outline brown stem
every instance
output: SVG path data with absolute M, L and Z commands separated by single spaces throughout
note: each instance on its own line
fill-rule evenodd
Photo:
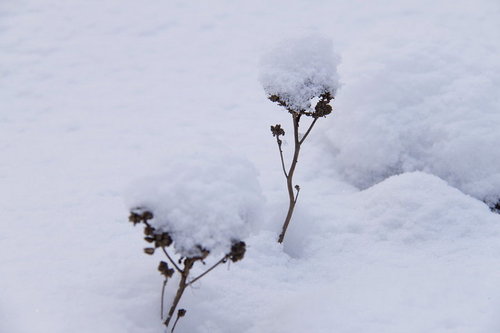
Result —
M 164 253 L 174 267 L 178 272 L 182 274 L 182 270 L 177 266 L 175 262 L 170 256 L 166 250 L 165 247 L 161 246 L 163 247 L 161 247 Z
M 281 234 L 279 235 L 278 242 L 282 244 L 287 229 L 294 211 L 296 200 L 294 193 L 293 181 L 293 177 L 298 160 L 301 145 L 301 141 L 299 141 L 299 136 L 298 132 L 299 126 L 300 114 L 294 113 L 292 115 L 293 119 L 294 139 L 294 153 L 293 158 L 288 174 L 286 178 L 287 184 L 287 188 L 289 196 L 289 206 L 287 214 L 283 225 Z M 305 134 L 309 134 L 310 128 L 309 131 Z
M 294 201 L 294 203 L 296 203 L 299 195 L 300 189 L 300 187 L 296 186 L 296 193 Z
M 287 174 L 284 160 L 282 148 L 282 144 L 280 138 L 279 140 L 279 135 L 277 135 L 277 141 L 280 154 L 281 163 L 282 167 L 282 169 L 286 178 L 288 177 L 288 174 Z
M 316 122 L 318 118 L 317 117 L 315 118 L 314 119 L 310 125 L 308 129 L 300 141 L 299 144 L 302 145 L 302 144 L 305 140 L 311 131 Z
M 167 279 L 165 279 L 163 283 L 161 297 L 161 318 L 163 321 L 164 305 L 164 300 L 165 288 L 167 283 Z
M 217 266 L 222 263 L 226 261 L 228 259 L 229 255 L 225 255 L 225 256 L 212 266 L 203 273 L 188 283 L 187 282 L 187 286 L 191 285 L 204 276 L 212 270 Z
M 173 333 L 178 322 L 180 318 L 180 317 L 178 314 L 177 317 L 174 323 L 172 328 L 171 333 Z
M 184 261 L 184 270 L 181 271 L 181 280 L 180 280 L 176 295 L 169 310 L 168 315 L 164 323 L 164 324 L 167 328 L 170 322 L 170 321 L 174 314 L 176 308 L 183 294 L 186 287 L 187 287 L 187 283 L 186 282 L 189 275 L 190 269 L 192 268 L 194 261 L 194 259 L 190 258 L 186 258 Z

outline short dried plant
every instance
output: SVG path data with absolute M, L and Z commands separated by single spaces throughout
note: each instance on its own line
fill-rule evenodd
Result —
M 180 257 L 175 259 L 168 249 L 175 241 L 168 232 L 160 232 L 152 226 L 151 221 L 154 217 L 153 212 L 147 208 L 139 207 L 131 210 L 129 220 L 135 225 L 140 224 L 144 224 L 144 240 L 150 245 L 143 250 L 147 255 L 154 255 L 157 250 L 161 251 L 165 257 L 166 261 L 161 260 L 157 268 L 164 278 L 161 293 L 161 303 L 160 308 L 161 318 L 166 328 L 170 325 L 183 294 L 186 288 L 192 285 L 203 277 L 219 265 L 229 261 L 236 262 L 243 259 L 247 247 L 243 241 L 233 240 L 230 252 L 226 254 L 214 264 L 197 276 L 193 278 L 190 274 L 195 264 L 198 263 L 205 265 L 204 260 L 210 255 L 209 251 L 198 245 L 191 252 L 197 254 L 189 257 Z M 173 277 L 176 272 L 180 275 L 180 278 L 176 293 L 167 313 L 164 310 L 164 299 L 167 282 Z M 179 309 L 177 312 L 177 317 L 170 331 L 173 332 L 180 318 L 186 315 L 186 309 Z

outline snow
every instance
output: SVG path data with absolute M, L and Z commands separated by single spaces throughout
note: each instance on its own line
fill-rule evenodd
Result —
M 473 20 L 481 20 L 483 7 L 471 7 L 450 9 L 450 15 L 425 17 L 433 22 L 430 31 L 421 27 L 407 30 L 384 48 L 380 48 L 368 53 L 360 52 L 355 64 L 344 56 L 346 64 L 341 76 L 354 78 L 341 91 L 336 104 L 337 118 L 327 130 L 328 145 L 333 157 L 331 164 L 349 183 L 361 188 L 366 188 L 392 175 L 404 172 L 419 170 L 437 175 L 464 192 L 482 200 L 493 202 L 500 198 L 500 151 L 494 147 L 500 138 L 500 133 L 497 129 L 500 121 L 500 98 L 498 94 L 500 62 L 492 55 L 500 51 L 495 32 L 500 26 L 487 15 L 485 21 L 474 23 L 474 28 L 469 27 Z M 468 23 L 459 21 L 460 11 L 467 11 Z M 480 31 L 484 36 L 480 39 L 470 29 Z M 442 24 L 433 21 L 438 19 Z
M 166 2 L 21 0 L 0 2 L 0 245 L 0 333 L 58 332 L 164 332 L 158 316 L 162 278 L 156 269 L 161 257 L 144 255 L 142 232 L 127 221 L 129 205 L 123 199 L 159 201 L 153 190 L 172 199 L 157 206 L 173 204 L 191 217 L 210 210 L 246 227 L 220 230 L 226 236 L 241 235 L 248 246 L 243 261 L 218 267 L 187 290 L 179 306 L 188 311 L 175 330 L 179 333 L 327 332 L 492 333 L 499 332 L 500 281 L 500 218 L 482 200 L 492 203 L 498 198 L 499 164 L 498 141 L 500 21 L 498 1 L 395 1 L 377 0 L 363 3 L 340 1 L 256 1 Z M 269 132 L 269 125 L 291 126 L 287 112 L 270 113 L 278 107 L 268 101 L 259 81 L 260 59 L 281 44 L 297 46 L 303 56 L 282 63 L 293 67 L 319 46 L 318 57 L 336 62 L 329 45 L 343 58 L 337 69 L 343 84 L 332 104 L 334 113 L 317 124 L 303 146 L 295 177 L 302 191 L 283 246 L 276 242 L 288 201 L 275 140 Z M 202 196 L 185 196 L 188 184 L 206 193 L 202 211 L 188 208 L 201 203 Z M 141 184 L 135 198 L 129 190 L 138 179 Z M 195 277 L 205 268 L 196 264 L 192 273 Z M 319 35 L 320 44 L 307 39 Z M 165 298 L 170 299 L 175 291 L 169 289 Z M 216 235 L 207 246 L 216 246 Z M 291 152 L 284 139 L 285 154 Z
M 257 172 L 250 162 L 229 151 L 206 148 L 202 152 L 173 156 L 160 175 L 139 180 L 129 189 L 128 208 L 132 211 L 138 208 L 152 212 L 154 217 L 149 223 L 159 232 L 167 232 L 172 239 L 177 253 L 184 257 L 200 256 L 199 248 L 215 253 L 229 253 L 233 242 L 244 240 L 249 234 L 251 230 L 255 231 L 262 216 L 263 199 L 257 177 Z
M 436 176 L 420 172 L 413 172 L 391 177 L 386 180 L 361 192 L 356 192 L 340 197 L 327 197 L 324 203 L 308 202 L 311 218 L 317 221 L 310 229 L 301 231 L 301 237 L 306 238 L 305 245 L 314 247 L 315 251 L 321 251 L 322 242 L 333 239 L 342 235 L 361 236 L 373 242 L 381 242 L 404 248 L 431 246 L 437 243 L 448 246 L 455 246 L 462 241 L 487 237 L 497 237 L 499 217 L 491 212 L 485 204 L 471 197 L 465 195 Z M 317 216 L 317 211 L 322 212 L 329 208 L 340 211 L 336 215 L 343 220 L 336 224 L 330 223 L 331 215 L 328 219 Z
M 339 87 L 339 81 L 337 67 L 340 61 L 339 56 L 334 53 L 332 41 L 318 36 L 307 36 L 307 37 L 292 39 L 281 42 L 265 55 L 262 60 L 260 78 L 265 91 L 269 96 L 276 95 L 291 109 L 297 111 L 311 109 L 311 99 L 325 93 L 329 93 L 334 97 Z
M 495 332 L 500 327 L 495 308 L 499 303 L 498 297 L 490 295 L 500 274 L 491 266 L 496 260 L 500 216 L 491 213 L 487 206 L 473 198 L 465 195 L 435 176 L 419 172 L 415 172 L 392 177 L 364 191 L 347 194 L 323 196 L 321 201 L 303 198 L 302 219 L 291 225 L 292 238 L 303 240 L 299 263 L 292 264 L 288 271 L 293 277 L 282 277 L 283 295 L 278 302 L 272 302 L 263 317 L 249 332 L 331 332 L 332 328 L 341 332 L 456 332 Z M 298 225 L 308 221 L 315 222 L 305 227 Z

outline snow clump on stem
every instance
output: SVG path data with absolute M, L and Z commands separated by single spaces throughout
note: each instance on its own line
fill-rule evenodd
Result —
M 288 40 L 279 44 L 262 58 L 260 80 L 266 93 L 270 96 L 276 96 L 285 103 L 288 110 L 297 112 L 310 110 L 311 106 L 311 98 L 327 93 L 334 97 L 340 85 L 337 70 L 340 58 L 334 51 L 332 42 L 328 39 L 314 36 Z
M 155 217 L 148 223 L 159 232 L 167 233 L 172 239 L 175 250 L 183 257 L 196 257 L 201 255 L 203 251 L 228 253 L 234 242 L 244 239 L 253 228 L 252 225 L 259 220 L 260 209 L 263 199 L 257 179 L 257 172 L 249 161 L 224 152 L 211 151 L 172 158 L 163 175 L 146 179 L 135 185 L 129 192 L 128 205 L 131 210 L 138 209 L 151 211 Z

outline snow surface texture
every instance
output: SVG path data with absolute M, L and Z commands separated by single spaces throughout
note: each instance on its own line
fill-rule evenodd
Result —
M 233 154 L 213 149 L 205 149 L 201 152 L 176 156 L 171 156 L 171 160 L 163 174 L 138 181 L 129 191 L 128 205 L 129 209 L 139 208 L 153 212 L 154 216 L 150 223 L 158 232 L 168 232 L 173 239 L 176 252 L 185 257 L 200 256 L 199 249 L 202 248 L 213 253 L 228 253 L 233 242 L 244 240 L 262 217 L 262 207 L 263 199 L 257 177 L 257 172 L 251 163 Z
M 250 332 L 437 332 L 497 332 L 500 327 L 495 307 L 500 305 L 500 299 L 490 294 L 495 288 L 495 281 L 500 275 L 498 271 L 489 265 L 499 261 L 494 249 L 498 249 L 499 219 L 485 205 L 453 188 L 437 177 L 419 172 L 392 177 L 368 190 L 345 196 L 327 197 L 326 202 L 306 204 L 315 209 L 308 212 L 307 221 L 315 221 L 313 226 L 305 228 L 293 236 L 305 239 L 306 248 L 301 257 L 310 263 L 301 262 L 300 276 L 310 282 L 301 281 L 295 290 L 287 289 L 290 295 L 270 304 L 265 317 L 253 327 Z M 330 218 L 333 211 L 334 221 L 342 219 L 342 223 L 332 224 Z M 324 277 L 317 279 L 306 277 L 315 273 Z
M 340 60 L 339 56 L 334 53 L 332 41 L 328 39 L 315 36 L 302 37 L 304 38 L 286 40 L 280 43 L 262 59 L 260 80 L 267 94 L 279 96 L 281 100 L 285 101 L 288 107 L 296 111 L 309 110 L 311 106 L 311 99 L 325 93 L 329 93 L 334 97 L 339 87 L 337 68 Z
M 128 221 L 122 195 L 133 180 L 169 171 L 174 157 L 230 146 L 237 156 L 226 156 L 224 164 L 249 160 L 259 172 L 259 181 L 266 201 L 260 226 L 246 239 L 247 249 L 244 260 L 228 267 L 218 267 L 186 291 L 180 306 L 189 310 L 176 329 L 176 333 L 324 333 L 444 333 L 500 333 L 500 241 L 500 218 L 478 199 L 495 192 L 494 175 L 498 167 L 498 67 L 500 63 L 500 2 L 493 0 L 313 1 L 187 1 L 0 0 L 0 276 L 0 333 L 163 332 L 159 311 L 162 276 L 155 270 L 162 256 L 143 255 L 144 240 Z M 283 247 L 275 243 L 288 204 L 276 143 L 268 129 L 279 121 L 287 131 L 290 127 L 289 115 L 265 97 L 258 76 L 260 57 L 280 40 L 317 33 L 331 39 L 342 59 L 338 71 L 343 84 L 332 104 L 333 114 L 317 124 L 302 152 L 295 178 L 302 191 Z M 203 269 L 194 266 L 193 277 Z
M 331 165 L 350 182 L 361 188 L 366 188 L 391 175 L 409 171 L 421 170 L 438 175 L 466 193 L 490 202 L 500 199 L 500 150 L 496 147 L 500 139 L 500 95 L 498 91 L 500 84 L 500 63 L 498 59 L 498 34 L 500 23 L 491 19 L 498 11 L 498 2 L 491 14 L 484 16 L 485 20 L 471 30 L 470 24 L 454 20 L 465 8 L 454 8 L 443 18 L 429 14 L 428 21 L 439 20 L 444 24 L 432 24 L 428 29 L 410 29 L 411 19 L 398 28 L 406 31 L 405 36 L 399 36 L 384 48 L 372 47 L 376 40 L 375 36 L 383 32 L 376 28 L 371 34 L 374 38 L 367 38 L 364 48 L 372 50 L 368 53 L 360 52 L 356 60 L 350 58 L 342 74 L 350 79 L 338 99 L 336 120 L 327 131 L 329 146 L 334 158 Z M 468 17 L 482 18 L 479 8 L 470 7 L 466 8 Z M 481 38 L 474 31 L 481 31 Z

